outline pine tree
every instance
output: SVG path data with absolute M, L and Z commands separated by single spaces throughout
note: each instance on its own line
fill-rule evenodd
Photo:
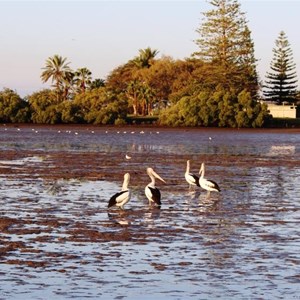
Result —
M 279 32 L 279 36 L 275 42 L 276 47 L 273 50 L 273 58 L 270 65 L 272 72 L 267 72 L 266 76 L 267 80 L 265 86 L 264 95 L 267 100 L 276 102 L 277 104 L 281 104 L 284 102 L 292 103 L 296 101 L 297 87 L 296 82 L 297 84 L 296 66 L 293 60 L 293 56 L 288 39 L 284 31 Z
M 258 79 L 256 69 L 256 60 L 254 56 L 254 45 L 251 38 L 251 32 L 248 28 L 244 13 L 240 9 L 240 3 L 236 0 L 212 0 L 209 2 L 214 8 L 207 12 L 203 13 L 204 17 L 204 21 L 201 26 L 196 30 L 200 37 L 196 42 L 199 47 L 199 51 L 193 54 L 202 60 L 211 64 L 212 72 L 211 76 L 215 76 L 216 80 L 216 84 L 222 84 L 224 88 L 229 88 L 234 89 L 238 92 L 245 89 L 251 92 L 251 96 L 257 96 L 258 86 Z

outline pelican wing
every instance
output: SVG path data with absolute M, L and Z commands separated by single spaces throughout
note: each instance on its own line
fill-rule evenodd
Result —
M 191 173 L 187 173 L 185 177 L 187 182 L 190 184 L 194 184 L 195 185 L 200 186 L 199 183 L 199 177 Z
M 122 191 L 117 193 L 111 197 L 108 204 L 108 208 L 113 206 L 124 201 L 125 200 L 129 198 L 129 190 L 124 190 L 126 191 Z
M 218 185 L 215 181 L 206 179 L 204 183 L 207 187 L 209 189 L 210 189 L 220 192 L 220 189 Z
M 208 181 L 212 183 L 212 187 L 218 191 L 219 193 L 221 191 L 220 188 L 216 182 L 212 180 L 210 180 Z
M 149 191 L 150 189 L 152 195 L 151 196 L 152 201 L 153 201 L 158 205 L 160 206 L 161 204 L 161 194 L 159 189 L 155 187 L 154 188 L 149 186 L 148 185 Z

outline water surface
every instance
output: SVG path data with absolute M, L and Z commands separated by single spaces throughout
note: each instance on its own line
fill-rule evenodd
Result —
M 207 299 L 298 299 L 300 292 L 300 204 L 299 200 L 300 150 L 300 135 L 296 132 L 279 131 L 158 129 L 149 128 L 37 127 L 18 127 L 3 126 L 0 130 L 0 199 L 1 203 L 0 234 L 1 246 L 0 251 L 1 275 L 0 298 L 9 299 Z M 206 192 L 200 189 L 190 191 L 184 179 L 184 173 L 187 159 L 191 160 L 192 172 L 197 174 L 202 161 L 206 162 L 206 176 L 218 182 L 222 190 L 220 194 L 215 193 L 207 200 Z M 144 187 L 149 181 L 145 171 L 148 166 L 152 167 L 166 180 L 167 184 L 156 182 L 162 193 L 162 209 L 149 208 L 144 193 Z M 120 189 L 124 172 L 131 172 L 132 198 L 123 211 L 117 209 L 107 210 L 108 199 Z M 124 159 L 126 153 L 131 155 L 131 160 Z

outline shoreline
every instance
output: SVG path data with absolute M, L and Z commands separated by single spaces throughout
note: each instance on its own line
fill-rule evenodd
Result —
M 300 128 L 284 128 L 286 127 L 278 128 L 265 128 L 267 127 L 259 128 L 234 128 L 212 127 L 171 127 L 155 125 L 104 125 L 82 124 L 44 124 L 22 123 L 1 123 L 0 127 L 5 128 L 49 128 L 62 129 L 66 128 L 81 129 L 88 129 L 92 128 L 94 130 L 110 130 L 117 129 L 115 130 L 126 129 L 134 129 L 145 130 L 143 129 L 151 130 L 149 129 L 164 131 L 184 131 L 189 132 L 198 131 L 221 132 L 235 132 L 251 133 L 256 132 L 265 133 L 300 133 Z

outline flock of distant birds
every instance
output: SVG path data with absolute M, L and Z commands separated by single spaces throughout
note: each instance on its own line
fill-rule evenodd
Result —
M 202 163 L 199 172 L 200 177 L 190 172 L 190 160 L 187 160 L 187 163 L 185 175 L 185 179 L 189 185 L 189 190 L 197 186 L 202 188 L 207 191 L 207 199 L 209 198 L 212 191 L 217 192 L 221 192 L 220 188 L 216 182 L 212 180 L 204 178 L 205 172 L 205 165 L 206 164 Z M 149 206 L 155 205 L 160 208 L 161 204 L 161 194 L 159 189 L 155 185 L 155 180 L 156 178 L 166 183 L 164 179 L 159 176 L 151 167 L 147 168 L 147 173 L 151 180 L 151 181 L 145 188 L 145 194 L 149 202 Z M 130 179 L 130 173 L 124 174 L 124 179 L 121 191 L 113 195 L 110 199 L 108 203 L 108 209 L 115 206 L 123 210 L 126 203 L 127 204 L 131 197 L 131 191 L 128 187 Z M 126 154 L 126 159 L 131 159 L 131 157 Z
M 142 131 L 116 131 L 117 134 L 133 134 L 131 135 L 138 133 L 136 134 L 141 134 L 141 135 L 145 134 L 145 131 L 141 130 Z M 57 133 L 66 133 L 70 134 L 79 135 L 79 133 L 78 131 L 66 130 L 57 130 Z M 153 134 L 160 134 L 160 131 L 156 131 L 154 132 L 151 131 L 148 133 Z M 38 130 L 34 128 L 30 129 L 35 133 L 39 133 L 39 130 Z M 6 124 L 3 124 L 4 128 L 4 131 L 7 131 L 8 129 L 6 126 Z M 90 133 L 95 134 L 95 132 L 94 130 L 90 130 Z M 17 127 L 16 128 L 17 131 L 21 131 L 21 128 Z M 106 135 L 107 134 L 111 132 L 108 130 L 105 131 Z

